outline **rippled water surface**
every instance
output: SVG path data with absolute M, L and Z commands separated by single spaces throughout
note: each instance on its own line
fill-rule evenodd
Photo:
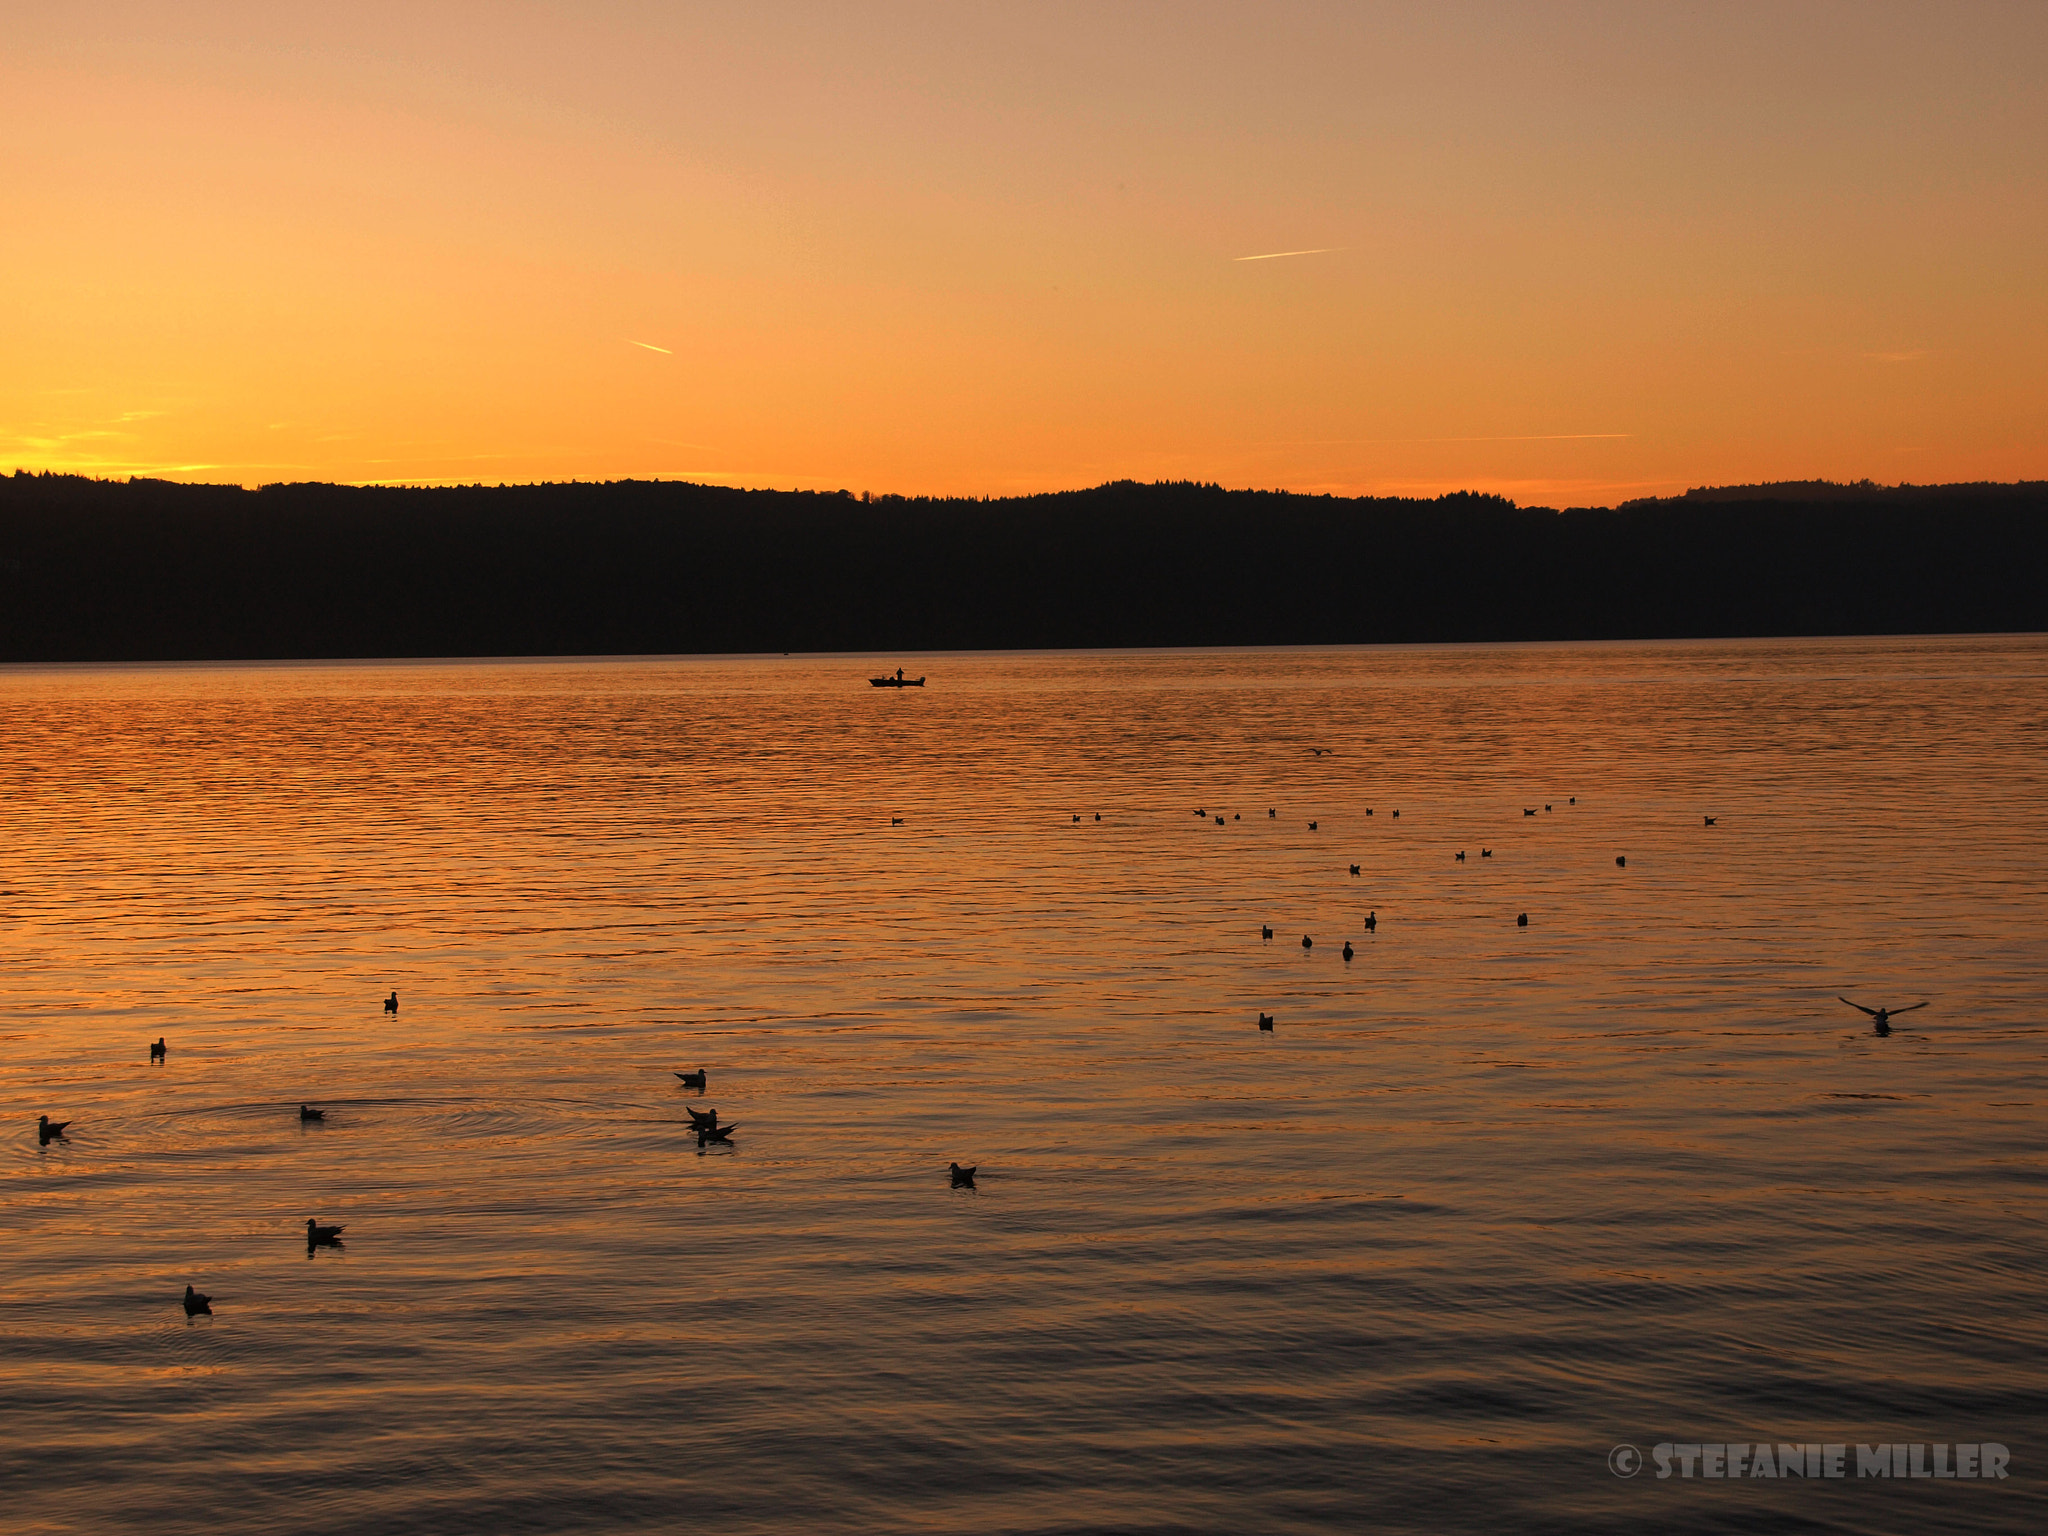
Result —
M 61 1532 L 722 1531 L 2041 1530 L 2048 1421 L 2042 966 L 2048 909 L 2048 639 L 2011 637 L 1689 645 L 902 657 L 926 689 L 875 690 L 865 658 L 2 670 L 0 1133 L 0 1479 L 14 1530 Z M 1617 1479 L 1614 1444 L 1774 1441 L 2008 1444 L 2003 1482 Z M 1929 1001 L 1881 1036 L 1836 994 L 1874 1005 Z M 730 1146 L 698 1146 L 686 1106 L 738 1125 Z M 306 1251 L 306 1218 L 346 1224 L 345 1247 Z M 74 1122 L 69 1138 L 38 1145 L 37 1114 Z M 212 1317 L 183 1315 L 187 1282 L 216 1298 Z

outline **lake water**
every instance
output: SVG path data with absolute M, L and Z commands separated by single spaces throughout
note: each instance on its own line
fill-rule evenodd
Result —
M 1991 637 L 1691 644 L 103 669 L 0 669 L 5 1005 L 0 1017 L 1 1483 L 15 1530 L 38 1532 L 1141 1532 L 1802 1530 L 2035 1532 L 2048 1522 L 2044 937 L 2048 932 L 2048 638 Z M 1846 1443 L 1847 1478 L 1616 1477 L 1613 1446 Z M 1862 1442 L 2007 1446 L 2005 1480 L 1857 1478 Z M 738 1124 L 731 1146 L 698 1147 L 686 1105 Z M 1881 1036 L 1836 996 L 1914 1010 Z M 346 1224 L 345 1247 L 307 1253 L 306 1218 Z M 883 692 L 865 678 L 901 662 L 928 687 Z M 212 1317 L 183 1315 L 187 1282 L 216 1298 Z M 74 1127 L 41 1147 L 40 1112 Z

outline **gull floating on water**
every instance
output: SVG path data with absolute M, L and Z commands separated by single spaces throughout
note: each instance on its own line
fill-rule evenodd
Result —
M 698 1144 L 700 1148 L 710 1143 L 728 1143 L 732 1132 L 738 1128 L 736 1124 L 722 1127 L 714 1126 L 698 1128 Z
M 686 1106 L 686 1112 L 690 1117 L 693 1128 L 700 1133 L 717 1128 L 718 1113 L 715 1107 L 705 1112 Z
M 1262 1012 L 1258 1016 L 1258 1029 L 1265 1032 L 1270 1032 L 1274 1029 L 1275 1017 Z
M 150 1046 L 149 1054 L 152 1061 L 161 1061 L 167 1059 L 167 1051 L 165 1038 L 161 1037 Z
M 1350 962 L 1354 957 L 1354 951 L 1352 946 L 1348 940 L 1346 940 L 1341 953 L 1343 960 Z
M 1273 937 L 1273 929 L 1269 926 L 1262 926 L 1262 939 L 1269 940 Z
M 183 1300 L 184 1309 L 188 1317 L 201 1314 L 211 1315 L 210 1306 L 211 1296 L 199 1293 L 188 1283 Z
M 307 1241 L 309 1246 L 329 1246 L 338 1245 L 340 1234 L 346 1229 L 341 1225 L 321 1225 L 309 1217 L 306 1222 Z
M 955 1161 L 948 1165 L 952 1187 L 975 1187 L 976 1167 L 963 1167 Z
M 384 1001 L 383 1006 L 384 1012 L 395 1014 L 398 1010 L 398 995 L 395 988 Z
M 39 1142 L 46 1144 L 53 1138 L 62 1139 L 68 1127 L 73 1122 L 51 1122 L 46 1115 L 39 1115 L 38 1130 Z
M 706 1088 L 707 1078 L 707 1072 L 703 1068 L 695 1072 L 678 1072 L 674 1074 L 679 1078 L 683 1086 L 700 1090 Z
M 301 1122 L 324 1121 L 324 1111 L 314 1108 L 302 1103 L 299 1107 L 299 1118 Z

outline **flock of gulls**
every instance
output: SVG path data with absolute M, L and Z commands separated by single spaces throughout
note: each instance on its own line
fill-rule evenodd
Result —
M 715 1144 L 730 1145 L 737 1123 L 720 1124 L 717 1108 L 702 1110 L 685 1106 L 700 1149 Z M 342 1248 L 343 1225 L 323 1224 L 311 1216 L 304 1222 L 308 1257 L 321 1248 Z M 1889 1037 L 1893 1016 L 1928 1006 L 1926 1000 L 1898 1008 L 1872 1008 L 1840 996 L 1838 1000 L 1871 1018 L 1876 1035 Z M 53 1121 L 45 1114 L 38 1116 L 37 1133 L 40 1147 L 64 1140 L 73 1121 Z M 186 1316 L 211 1315 L 212 1298 L 188 1284 L 182 1301 Z M 950 1187 L 975 1189 L 976 1167 L 949 1163 Z M 708 1085 L 708 1069 L 674 1072 L 682 1087 L 703 1093 Z M 302 1102 L 297 1109 L 301 1124 L 325 1121 L 325 1110 Z M 167 1063 L 167 1040 L 161 1036 L 148 1046 L 151 1063 Z M 1269 1034 L 1275 1029 L 1276 1017 L 1262 1011 L 1257 1014 L 1257 1030 Z M 396 1015 L 400 1003 L 395 989 L 381 1002 L 384 1013 Z M 1369 911 L 1362 924 L 1369 933 L 1377 930 L 1377 911 Z M 1347 938 L 1340 953 L 1344 961 L 1351 962 L 1356 952 Z M 1261 940 L 1272 941 L 1275 932 L 1270 925 L 1261 925 Z M 1300 942 L 1304 950 L 1313 949 L 1314 937 L 1304 933 Z M 1466 862 L 1467 851 L 1461 848 L 1452 855 L 1455 862 Z M 1518 927 L 1530 926 L 1527 912 L 1517 914 Z M 1212 817 L 1205 807 L 1193 813 L 1206 822 Z M 1481 846 L 1479 858 L 1493 858 L 1493 849 Z M 1361 865 L 1349 864 L 1350 876 L 1360 876 Z M 1704 827 L 1716 826 L 1717 817 L 1704 816 Z M 1212 818 L 1217 826 L 1227 825 L 1225 816 L 1217 814 Z M 1626 856 L 1616 856 L 1615 865 L 1626 868 Z M 1524 817 L 1540 814 L 1533 808 L 1523 808 Z M 1268 808 L 1268 819 L 1277 819 L 1277 808 Z M 1310 831 L 1318 830 L 1317 820 L 1306 823 Z M 892 825 L 902 825 L 902 817 L 892 817 Z M 1576 806 L 1576 796 L 1566 802 Z
M 1839 996 L 1840 1001 L 1871 1017 L 1876 1035 L 1888 1037 L 1891 1032 L 1890 1019 L 1897 1014 L 1928 1006 L 1925 1001 L 1900 1008 L 1871 1008 Z M 1270 1034 L 1275 1028 L 1275 1017 L 1262 1011 L 1257 1014 L 1257 1029 Z M 1544 803 L 1540 812 L 1534 807 L 1522 807 L 1522 817 L 1535 817 L 1553 811 L 1554 803 Z M 1378 924 L 1376 910 L 1371 910 L 1361 924 L 1370 933 L 1376 931 Z M 1347 937 L 1340 952 L 1346 963 L 1354 959 L 1356 951 Z M 1262 941 L 1272 941 L 1275 932 L 1270 925 L 1261 925 Z M 1527 928 L 1530 924 L 1529 913 L 1523 912 L 1516 916 L 1517 927 Z M 1212 815 L 1205 807 L 1193 810 L 1197 819 L 1208 822 Z M 1452 854 L 1453 862 L 1467 862 L 1467 849 L 1458 849 Z M 1312 949 L 1315 941 L 1311 935 L 1303 934 L 1300 943 L 1304 950 Z M 1703 815 L 1703 829 L 1717 826 L 1717 816 Z M 1490 859 L 1495 855 L 1491 848 L 1483 846 L 1479 850 L 1480 859 Z M 1350 877 L 1361 876 L 1361 864 L 1348 864 Z M 1216 813 L 1212 818 L 1216 826 L 1228 825 L 1225 816 Z M 1626 855 L 1616 855 L 1616 867 L 1627 868 Z M 1308 820 L 1307 829 L 1318 831 L 1318 820 Z M 1268 808 L 1267 818 L 1277 820 L 1277 808 Z M 1330 749 L 1310 748 L 1318 755 L 1326 755 Z M 1241 821 L 1241 813 L 1231 813 L 1230 821 Z M 1576 807 L 1576 796 L 1570 796 L 1565 803 Z M 1376 810 L 1367 807 L 1363 815 L 1373 817 Z M 1395 809 L 1390 815 L 1397 820 L 1401 813 Z M 1071 820 L 1077 824 L 1082 818 L 1075 814 Z M 1094 819 L 1099 822 L 1102 816 L 1096 812 Z
M 703 1110 L 684 1106 L 700 1149 L 716 1144 L 730 1145 L 737 1123 L 721 1124 L 716 1107 Z M 344 1225 L 322 1223 L 310 1216 L 304 1224 L 308 1257 L 321 1248 L 343 1248 Z M 46 1148 L 54 1141 L 64 1141 L 73 1121 L 52 1121 L 46 1113 L 38 1117 L 37 1133 L 39 1145 Z M 187 1284 L 182 1302 L 186 1316 L 212 1315 L 212 1297 Z M 976 1167 L 949 1163 L 950 1186 L 956 1188 L 976 1189 Z M 702 1093 L 708 1087 L 708 1068 L 674 1072 L 682 1087 Z M 297 1115 L 301 1124 L 326 1121 L 324 1109 L 300 1102 Z M 149 1045 L 150 1063 L 168 1063 L 167 1039 L 160 1037 Z M 398 1010 L 398 995 L 395 990 L 383 1000 L 383 1011 L 394 1015 Z

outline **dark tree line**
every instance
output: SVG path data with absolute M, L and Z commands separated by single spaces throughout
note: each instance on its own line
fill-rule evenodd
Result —
M 1606 509 L 1531 509 L 1468 493 L 1428 501 L 1315 497 L 1193 484 L 1115 483 L 1084 491 L 985 501 L 759 491 L 653 482 L 418 489 L 285 485 L 257 489 L 22 474 L 0 478 L 0 660 L 228 659 L 1634 638 L 2048 630 L 2048 483 L 1931 487 L 1792 485 L 1735 488 Z

